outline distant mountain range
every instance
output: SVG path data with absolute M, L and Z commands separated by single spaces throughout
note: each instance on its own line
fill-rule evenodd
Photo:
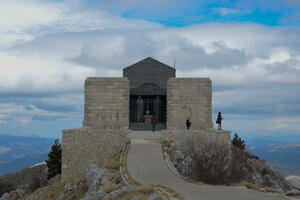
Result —
M 247 148 L 255 155 L 256 155 L 261 159 L 265 160 L 269 162 L 273 168 L 280 172 L 283 176 L 287 176 L 294 175 L 300 176 L 300 141 L 296 142 L 284 142 L 268 140 L 262 140 L 254 140 L 246 141 Z
M 0 135 L 0 175 L 9 173 L 23 169 L 44 161 L 48 158 L 48 154 L 51 148 L 52 142 L 53 144 L 54 139 L 49 138 L 31 137 L 18 136 L 4 135 Z

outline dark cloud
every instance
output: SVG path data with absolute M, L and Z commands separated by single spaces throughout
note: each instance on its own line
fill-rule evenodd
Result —
M 158 38 L 154 38 L 147 33 L 133 34 L 125 34 L 123 35 L 107 35 L 94 39 L 83 45 L 80 55 L 71 60 L 81 65 L 96 67 L 121 69 L 119 68 L 124 66 L 124 62 L 130 64 L 131 64 L 147 56 L 153 56 L 161 59 L 170 58 L 174 58 L 179 61 L 180 64 L 184 64 L 184 67 L 188 69 L 197 68 L 209 68 L 216 69 L 225 67 L 244 66 L 252 59 L 251 56 L 241 49 L 232 48 L 228 47 L 224 41 L 214 41 L 209 44 L 214 51 L 211 53 L 207 52 L 203 46 L 194 44 L 180 36 L 172 34 L 168 35 L 168 37 L 162 36 Z

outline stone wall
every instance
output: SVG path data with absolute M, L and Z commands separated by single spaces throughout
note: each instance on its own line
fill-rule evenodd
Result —
M 167 129 L 170 130 L 174 129 L 178 130 L 182 130 L 186 129 L 186 124 L 185 124 L 187 117 L 190 117 L 192 122 L 191 129 L 194 130 L 200 130 L 213 128 L 212 117 L 212 81 L 208 78 L 170 78 L 167 83 Z
M 63 130 L 62 149 L 62 177 L 64 178 L 74 176 L 79 173 L 85 172 L 85 171 L 90 164 L 94 163 L 100 166 L 116 153 L 120 151 L 123 147 L 125 143 L 129 141 L 128 134 L 128 130 L 112 130 L 97 128 L 88 128 L 83 128 Z
M 83 127 L 95 127 L 107 129 L 128 129 L 129 125 L 129 82 L 127 78 L 110 78 L 88 77 L 85 82 L 85 106 Z

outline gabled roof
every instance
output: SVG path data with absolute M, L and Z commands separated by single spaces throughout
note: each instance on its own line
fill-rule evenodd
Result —
M 172 67 L 170 67 L 170 66 L 163 63 L 157 60 L 152 58 L 153 57 L 148 57 L 144 59 L 127 67 L 126 67 L 122 70 L 125 70 L 129 68 L 131 68 L 138 67 L 142 65 L 147 66 L 154 66 L 165 67 L 169 68 L 173 70 L 176 70 Z

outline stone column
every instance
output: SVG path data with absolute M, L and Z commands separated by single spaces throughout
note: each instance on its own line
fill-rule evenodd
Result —
M 155 118 L 159 121 L 159 117 L 161 112 L 160 113 L 161 105 L 161 101 L 159 97 L 158 95 L 154 101 L 154 114 Z
M 138 122 L 142 122 L 143 120 L 143 113 L 144 105 L 143 100 L 141 96 L 138 96 L 137 103 L 137 111 L 136 109 L 137 116 L 137 120 Z

